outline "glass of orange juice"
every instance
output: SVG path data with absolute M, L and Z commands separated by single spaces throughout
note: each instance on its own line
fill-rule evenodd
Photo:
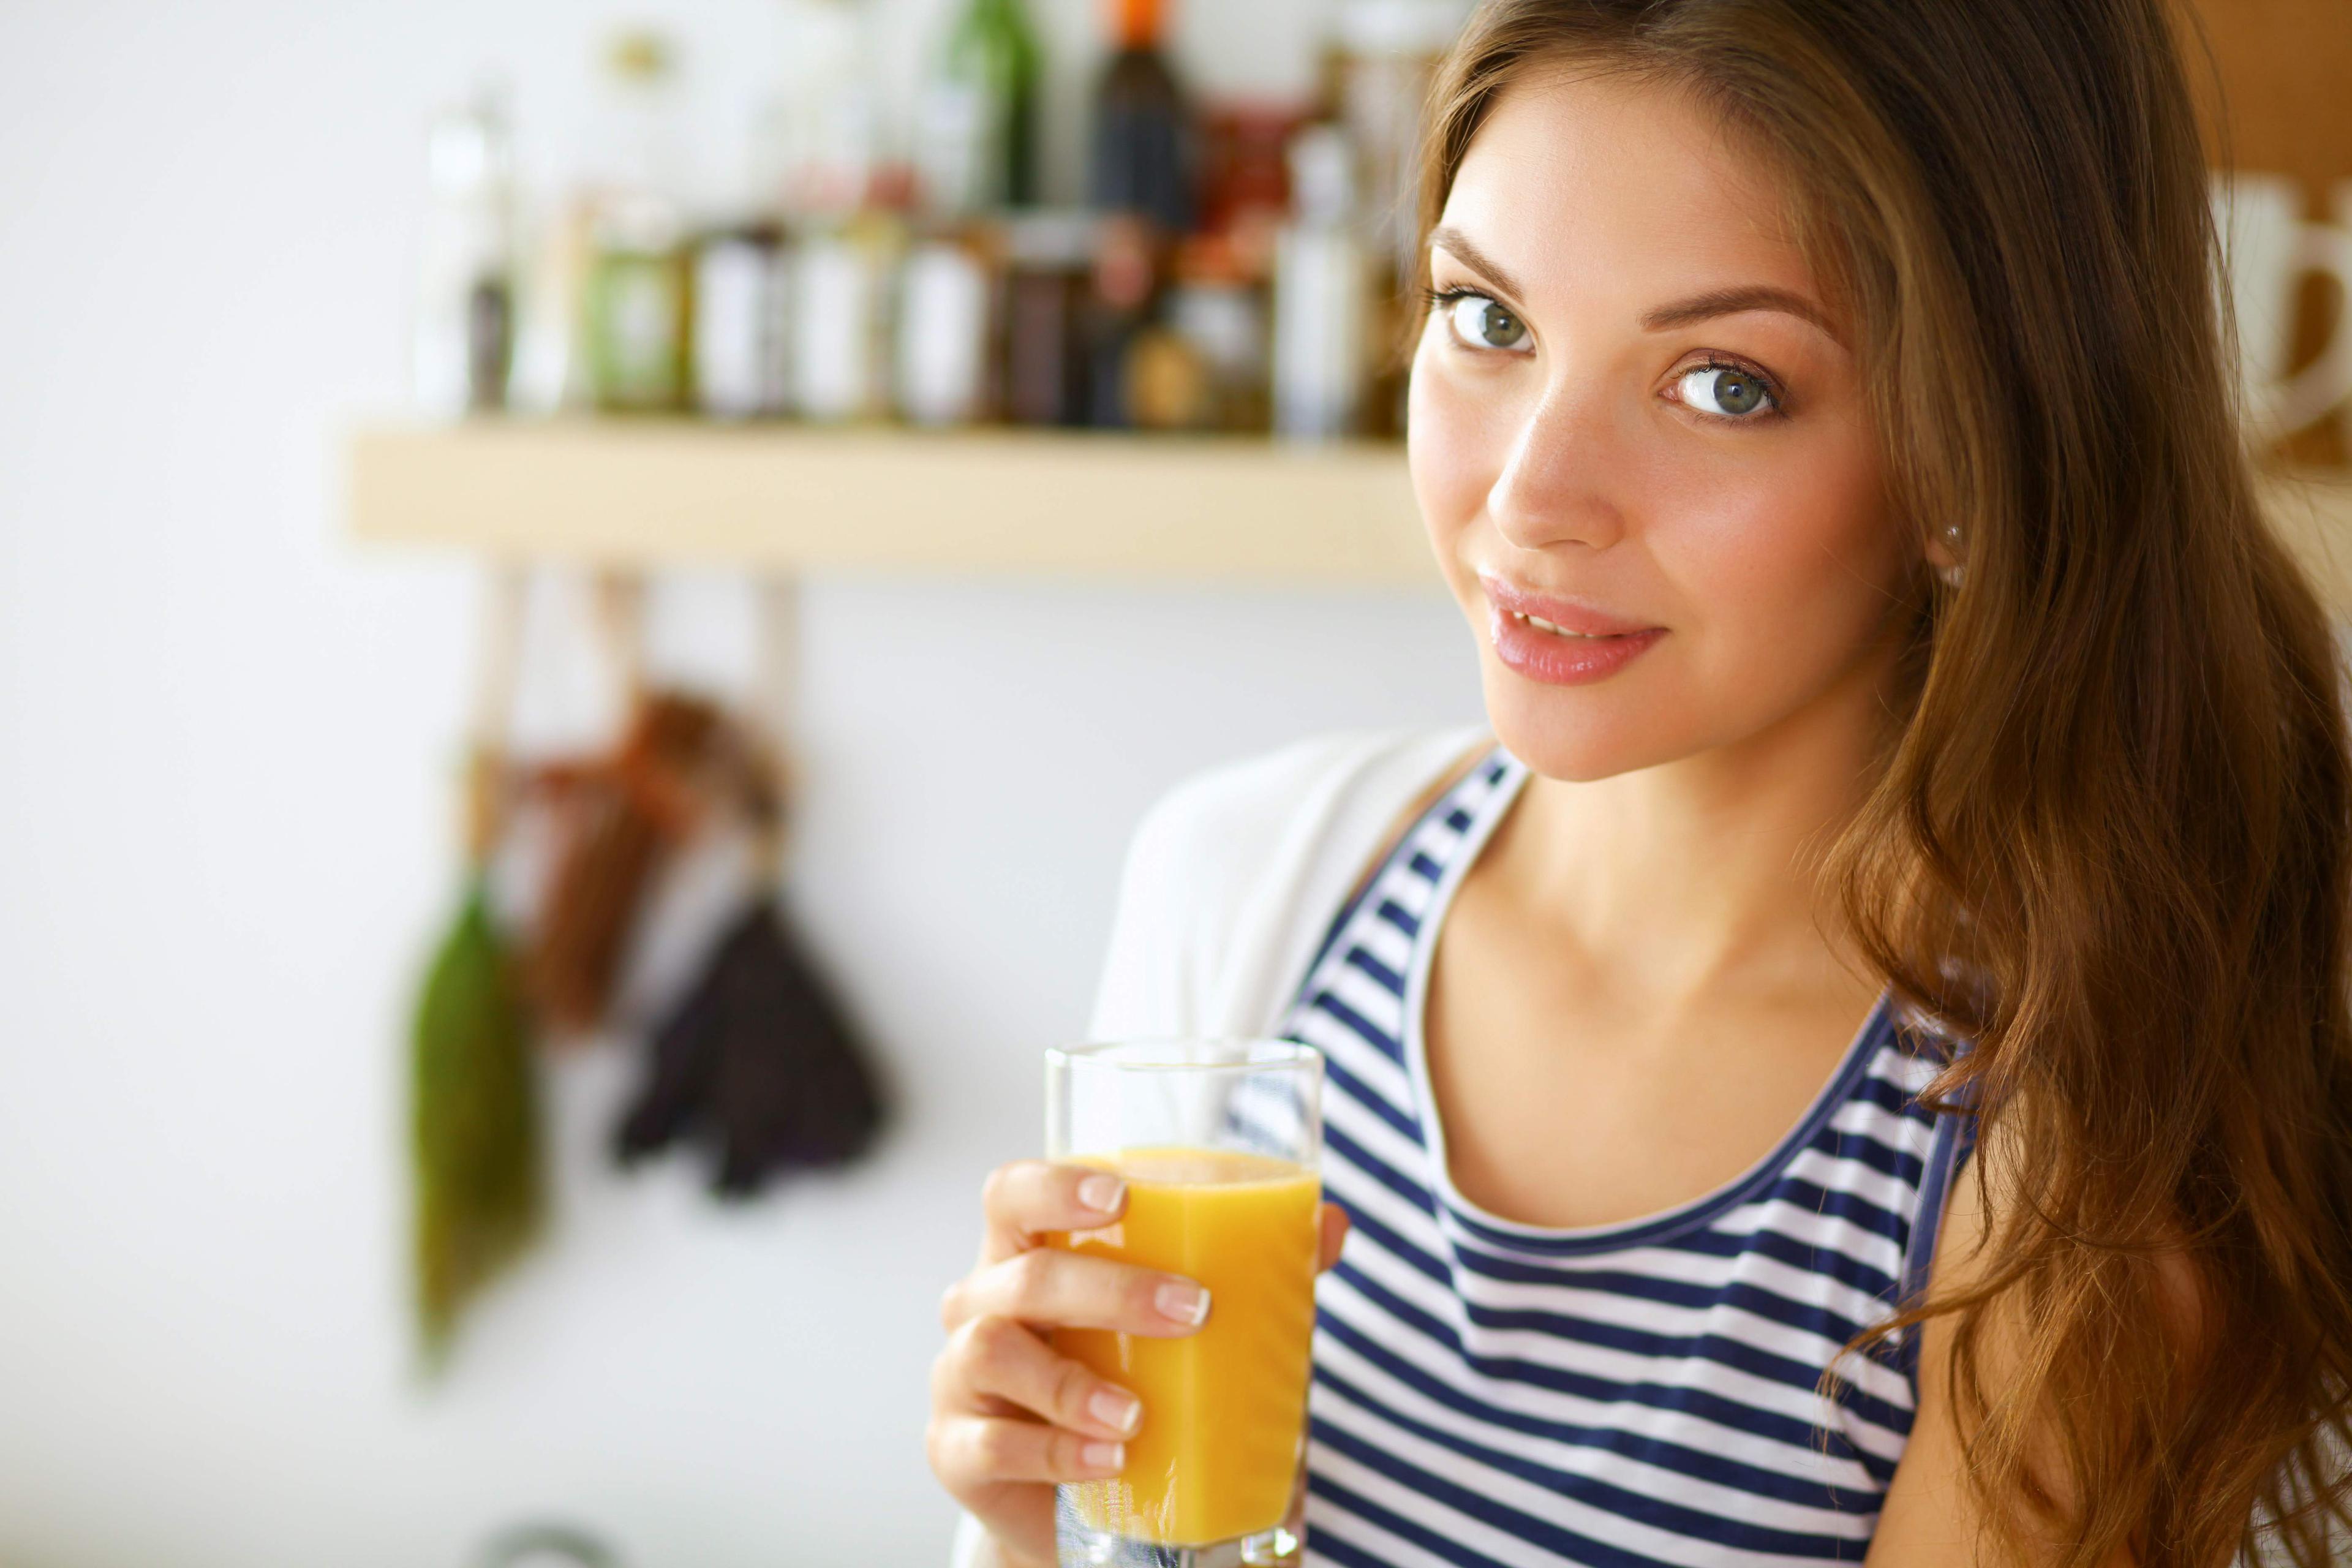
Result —
M 1058 1560 L 1063 1568 L 1254 1568 L 1295 1562 L 1303 1544 L 1303 1470 L 1318 1234 L 1322 1059 L 1312 1047 L 1287 1040 L 1167 1040 L 1092 1045 L 1047 1052 L 1047 1157 L 1104 1167 L 1127 1179 L 1127 1205 L 1115 1225 L 1049 1237 L 1050 1245 L 1186 1276 L 1208 1289 L 1211 1305 L 1203 1326 L 1189 1337 L 1163 1339 L 1096 1330 L 1057 1330 L 1056 1349 L 1139 1395 L 1145 1412 L 1118 1478 L 1057 1489 Z

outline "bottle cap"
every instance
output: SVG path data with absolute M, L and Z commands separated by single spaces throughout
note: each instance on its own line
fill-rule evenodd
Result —
M 1165 21 L 1165 0 L 1114 0 L 1114 40 L 1120 48 L 1134 49 L 1154 47 L 1160 42 Z

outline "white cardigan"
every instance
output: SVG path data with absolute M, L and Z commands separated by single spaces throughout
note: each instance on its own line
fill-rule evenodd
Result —
M 1276 1029 L 1336 914 L 1411 805 L 1487 733 L 1483 725 L 1452 730 L 1319 737 L 1192 776 L 1161 797 L 1140 822 L 1127 855 L 1087 1037 L 1262 1037 Z M 992 1541 L 968 1513 L 956 1532 L 952 1568 L 998 1568 Z

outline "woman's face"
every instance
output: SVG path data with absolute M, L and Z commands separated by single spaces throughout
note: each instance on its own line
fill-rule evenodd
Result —
M 1784 229 L 1782 194 L 1769 165 L 1734 142 L 1697 103 L 1671 87 L 1555 70 L 1506 87 L 1467 151 L 1432 240 L 1432 304 L 1413 364 L 1409 429 L 1415 492 L 1440 563 L 1478 638 L 1487 709 L 1499 740 L 1539 773 L 1580 781 L 1665 763 L 1756 737 L 1839 690 L 1864 714 L 1912 561 L 1887 512 L 1858 369 L 1806 261 Z

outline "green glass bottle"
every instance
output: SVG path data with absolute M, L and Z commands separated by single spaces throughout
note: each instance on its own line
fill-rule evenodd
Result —
M 929 205 L 953 214 L 1034 205 L 1037 195 L 1038 110 L 1042 74 L 1042 55 L 1020 0 L 969 0 L 950 30 L 922 94 L 919 159 Z
M 674 190 L 677 113 L 672 53 L 664 38 L 635 31 L 619 37 L 609 52 L 601 110 L 603 167 L 591 198 L 591 254 L 583 302 L 586 357 L 595 405 L 609 412 L 664 412 L 684 407 L 688 389 L 690 269 L 683 215 Z

